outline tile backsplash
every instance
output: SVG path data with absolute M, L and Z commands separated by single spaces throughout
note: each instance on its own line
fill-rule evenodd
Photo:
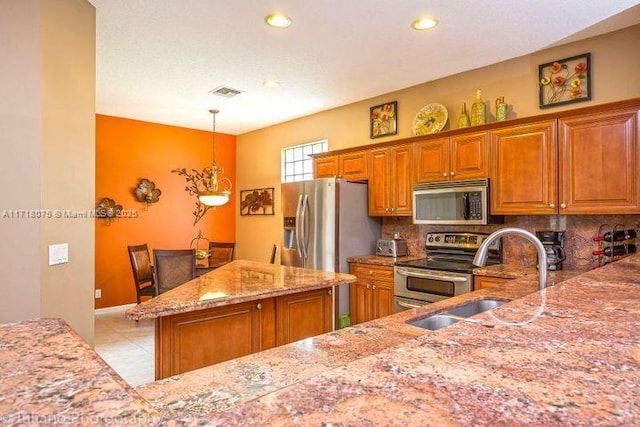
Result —
M 505 223 L 501 225 L 473 226 L 454 226 L 414 225 L 410 217 L 383 217 L 382 224 L 382 238 L 388 239 L 393 238 L 394 233 L 399 233 L 401 237 L 407 240 L 409 250 L 412 255 L 426 256 L 425 243 L 425 236 L 426 232 L 463 231 L 483 233 L 488 234 L 500 228 L 507 227 L 517 227 L 533 232 L 545 230 L 564 231 L 564 247 L 567 257 L 563 264 L 563 269 L 589 269 L 598 265 L 598 256 L 591 255 L 593 250 L 598 249 L 598 244 L 592 240 L 601 225 L 606 224 L 612 227 L 618 224 L 624 224 L 625 228 L 637 229 L 640 233 L 640 215 L 581 215 L 579 216 L 505 216 Z M 536 253 L 534 247 L 524 239 L 512 236 L 503 239 L 503 257 L 505 263 L 517 264 L 525 266 L 534 266 L 536 262 Z

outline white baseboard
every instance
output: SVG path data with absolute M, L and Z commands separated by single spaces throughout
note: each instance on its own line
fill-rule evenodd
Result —
M 134 304 L 129 304 L 117 306 L 103 308 L 99 309 L 95 309 L 95 315 L 102 314 L 110 313 L 114 312 L 123 311 L 132 307 L 136 306 L 135 302 Z

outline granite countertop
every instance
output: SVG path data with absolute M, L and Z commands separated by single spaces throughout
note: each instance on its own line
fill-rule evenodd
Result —
M 424 256 L 416 256 L 394 257 L 390 257 L 371 255 L 365 255 L 361 256 L 356 256 L 347 258 L 347 261 L 351 263 L 359 263 L 375 265 L 386 266 L 394 266 L 395 263 L 400 262 L 404 262 L 424 258 Z
M 477 276 L 481 276 L 510 279 L 514 279 L 528 277 L 534 277 L 537 281 L 538 271 L 536 267 L 527 267 L 515 264 L 497 264 L 483 267 L 474 268 L 473 274 Z M 547 271 L 548 283 L 561 282 L 575 276 L 586 272 L 588 270 L 562 270 L 550 271 Z
M 136 320 L 154 318 L 175 314 L 273 297 L 309 290 L 326 288 L 356 281 L 355 276 L 347 274 L 326 272 L 295 267 L 279 266 L 265 263 L 243 260 L 236 260 L 147 301 L 146 301 L 126 311 L 126 318 Z
M 640 318 L 640 254 L 569 279 L 538 293 L 535 274 L 423 307 L 145 385 L 135 390 L 145 399 L 140 399 L 84 344 L 79 352 L 74 351 L 80 338 L 66 329 L 62 335 L 70 338 L 49 343 L 33 337 L 45 334 L 51 326 L 45 321 L 6 325 L 0 350 L 0 395 L 5 396 L 23 388 L 31 391 L 19 394 L 22 400 L 0 398 L 0 421 L 12 422 L 18 414 L 82 414 L 155 418 L 160 413 L 162 425 L 318 425 L 322 424 L 373 425 L 639 425 L 640 421 Z M 440 312 L 469 301 L 491 298 L 513 301 L 473 318 L 479 323 L 460 322 L 435 332 L 407 325 L 405 321 Z M 59 364 L 72 366 L 71 374 L 67 369 L 45 369 Z M 5 334 L 16 347 L 11 351 L 4 344 Z M 14 338 L 16 328 L 23 330 L 21 339 Z M 55 390 L 54 394 L 37 395 L 41 390 Z M 39 354 L 39 365 L 29 354 Z M 17 372 L 20 380 L 7 382 Z M 69 375 L 79 381 L 65 383 Z M 97 394 L 103 386 L 106 394 Z
M 0 325 L 0 425 L 55 425 L 132 424 L 149 425 L 160 420 L 160 415 L 123 380 L 64 322 L 58 319 L 39 319 L 25 322 Z

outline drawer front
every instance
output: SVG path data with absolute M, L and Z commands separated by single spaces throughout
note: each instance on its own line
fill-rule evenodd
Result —
M 364 278 L 369 278 L 373 279 L 393 282 L 393 267 L 374 266 L 367 264 L 351 264 L 351 273 L 357 276 Z

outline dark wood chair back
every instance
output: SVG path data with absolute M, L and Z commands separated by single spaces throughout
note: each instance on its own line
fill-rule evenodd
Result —
M 209 263 L 210 267 L 215 268 L 219 267 L 226 264 L 230 262 L 234 259 L 235 243 L 219 242 L 209 242 L 209 248 L 210 252 Z
M 196 277 L 196 264 L 195 249 L 179 250 L 153 250 L 155 272 L 159 295 L 185 283 Z
M 274 244 L 272 249 L 270 261 L 271 264 L 275 264 L 275 262 L 278 250 L 278 245 L 276 244 Z
M 133 275 L 136 292 L 136 296 L 137 304 L 140 304 L 142 296 L 155 296 L 158 294 L 156 285 L 155 284 L 153 267 L 151 264 L 149 252 L 147 244 L 137 245 L 127 247 Z

